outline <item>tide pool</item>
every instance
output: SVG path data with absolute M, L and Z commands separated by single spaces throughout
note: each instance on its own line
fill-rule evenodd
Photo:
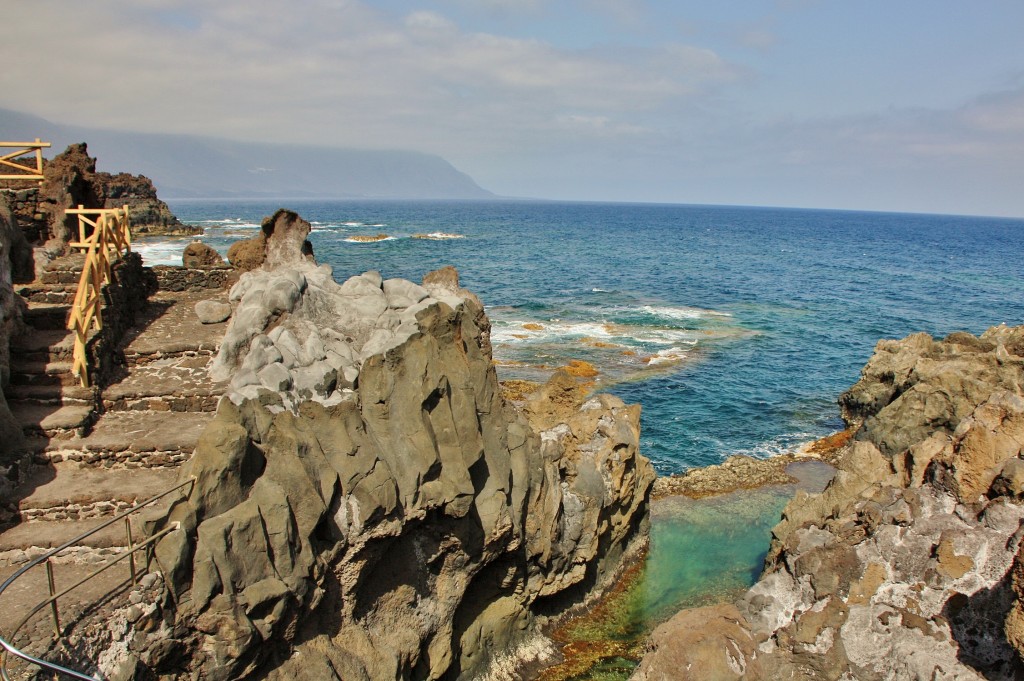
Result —
M 673 496 L 653 502 L 650 547 L 645 561 L 622 581 L 621 586 L 592 611 L 564 625 L 555 634 L 555 640 L 563 647 L 566 663 L 552 667 L 539 676 L 539 681 L 624 681 L 631 674 L 643 652 L 644 640 L 653 628 L 682 609 L 732 601 L 754 584 L 761 572 L 772 532 L 780 514 L 797 489 L 820 492 L 834 473 L 830 466 L 816 462 L 791 464 L 787 471 L 799 480 L 798 484 L 739 491 L 698 500 Z

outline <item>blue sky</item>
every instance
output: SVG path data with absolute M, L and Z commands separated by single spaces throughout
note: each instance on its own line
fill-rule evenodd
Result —
M 497 194 L 563 199 L 772 205 L 1024 216 L 1024 2 L 753 0 L 707 3 L 630 0 L 300 0 L 286 4 L 269 0 L 101 0 L 88 3 L 36 0 L 5 7 L 7 25 L 20 27 L 0 44 L 0 59 L 25 66 L 0 72 L 0 105 L 67 124 L 336 146 L 409 149 L 439 154 Z M 39 49 L 47 57 L 32 67 L 15 53 Z

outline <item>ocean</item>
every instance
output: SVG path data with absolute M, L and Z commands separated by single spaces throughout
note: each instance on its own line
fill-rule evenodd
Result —
M 1024 324 L 1024 219 L 737 207 L 528 202 L 234 201 L 177 201 L 170 206 L 183 221 L 207 228 L 203 239 L 224 254 L 232 241 L 254 235 L 262 218 L 280 207 L 292 208 L 313 224 L 311 239 L 318 262 L 332 265 L 337 280 L 374 268 L 386 276 L 420 280 L 425 273 L 450 263 L 460 271 L 462 284 L 479 295 L 488 309 L 499 378 L 542 379 L 570 361 L 588 362 L 598 371 L 594 387 L 642 405 L 641 448 L 662 475 L 715 463 L 736 452 L 766 458 L 842 428 L 836 399 L 855 382 L 878 340 L 924 331 L 938 337 L 962 329 L 976 334 L 995 324 Z M 543 680 L 626 681 L 642 655 L 647 632 L 681 608 L 731 601 L 758 579 L 778 515 L 796 488 L 787 486 L 739 492 L 701 501 L 673 498 L 653 503 L 649 553 L 634 575 L 589 616 L 574 620 L 560 638 L 573 653 L 567 664 L 545 670 Z M 179 263 L 186 239 L 155 239 L 135 244 L 148 263 Z M 803 463 L 806 489 L 820 490 L 831 473 Z
M 761 457 L 787 451 L 842 427 L 836 400 L 856 379 L 878 340 L 923 331 L 939 337 L 962 329 L 976 334 L 995 324 L 1024 324 L 1024 219 L 743 207 L 507 201 L 465 202 L 419 201 L 205 200 L 168 202 L 180 220 L 206 228 L 203 239 L 224 254 L 232 241 L 254 235 L 262 218 L 280 207 L 291 208 L 314 225 L 310 239 L 318 262 L 330 264 L 338 281 L 370 269 L 419 282 L 425 273 L 450 263 L 460 271 L 462 285 L 476 292 L 488 307 L 499 377 L 542 380 L 552 369 L 573 360 L 589 362 L 599 371 L 594 387 L 642 405 L 642 449 L 662 475 L 715 463 L 736 452 Z M 147 264 L 178 263 L 185 239 L 140 240 L 137 245 Z

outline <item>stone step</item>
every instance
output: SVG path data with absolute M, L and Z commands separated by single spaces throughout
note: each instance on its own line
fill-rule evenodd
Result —
M 80 381 L 72 372 L 72 361 L 60 361 L 16 360 L 11 367 L 11 385 L 62 385 L 67 386 L 80 385 Z
M 67 439 L 83 435 L 95 419 L 96 415 L 93 405 L 49 405 L 30 402 L 11 400 L 8 405 L 16 421 L 20 424 L 25 435 L 32 436 L 40 435 L 55 439 Z
M 73 357 L 75 335 L 64 327 L 55 329 L 32 329 L 11 340 L 10 349 L 14 366 L 14 372 L 18 370 L 17 365 L 23 361 L 50 362 L 68 361 Z
M 91 518 L 79 520 L 63 520 L 59 521 L 35 520 L 22 522 L 0 533 L 0 552 L 21 551 L 35 547 L 48 549 L 57 547 L 95 528 L 103 523 L 104 519 Z M 127 535 L 123 522 L 118 522 L 72 545 L 99 549 L 127 547 Z M 137 521 L 133 520 L 133 534 L 136 530 Z
M 23 321 L 34 329 L 57 329 L 66 330 L 66 324 L 71 305 L 66 304 L 30 303 L 22 314 Z
M 124 379 L 105 388 L 102 398 L 104 408 L 106 412 L 133 410 L 184 412 L 211 412 L 216 410 L 220 395 L 225 391 L 226 383 L 214 383 L 208 376 L 208 367 L 212 359 L 211 355 L 185 355 L 164 357 L 135 366 Z
M 48 441 L 35 460 L 57 464 L 68 461 L 106 468 L 174 468 L 190 458 L 200 434 L 214 416 L 214 412 L 180 412 L 117 411 L 102 414 L 87 436 Z
M 51 467 L 37 467 L 14 492 L 13 497 L 22 522 L 97 520 L 108 518 L 173 487 L 177 479 L 177 471 L 170 469 L 105 469 L 65 462 Z M 166 507 L 170 502 L 168 498 L 154 503 Z
M 195 313 L 194 308 L 197 301 L 212 299 L 226 299 L 225 292 L 219 291 L 211 295 L 210 291 L 170 293 L 160 292 L 151 297 L 146 311 L 141 314 L 135 326 L 141 331 L 121 346 L 126 360 L 130 367 L 169 357 L 196 356 L 208 357 L 214 355 L 218 350 L 228 323 L 202 324 Z
M 77 291 L 77 283 L 65 285 L 42 285 L 35 283 L 19 287 L 15 290 L 23 299 L 32 304 L 60 304 L 69 305 L 74 302 Z
M 93 388 L 82 387 L 78 381 L 71 385 L 66 385 L 58 383 L 16 384 L 9 385 L 5 391 L 5 397 L 9 400 L 46 405 L 97 405 L 98 392 Z

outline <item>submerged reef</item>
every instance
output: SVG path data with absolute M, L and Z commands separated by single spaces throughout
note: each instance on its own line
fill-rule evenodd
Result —
M 317 266 L 302 248 L 310 225 L 290 211 L 279 211 L 264 225 L 261 264 L 242 275 L 229 296 L 235 309 L 211 374 L 231 382 L 181 478 L 195 478 L 193 493 L 149 521 L 149 531 L 171 530 L 154 549 L 164 590 L 152 612 L 124 628 L 116 641 L 101 641 L 100 672 L 113 677 L 335 679 L 472 678 L 518 646 L 526 650 L 542 625 L 609 584 L 628 553 L 644 543 L 654 468 L 639 452 L 639 409 L 607 394 L 588 398 L 573 377 L 559 372 L 519 409 L 503 400 L 491 358 L 490 325 L 478 298 L 461 287 L 452 267 L 428 274 L 421 285 L 368 272 L 338 284 L 329 266 Z
M 653 632 L 647 653 L 633 678 L 642 681 L 661 679 L 1015 679 L 1024 674 L 1024 596 L 1021 540 L 1024 535 L 1024 391 L 1024 328 L 999 326 L 977 337 L 959 332 L 939 341 L 920 333 L 899 341 L 881 341 L 857 384 L 839 398 L 846 421 L 856 430 L 852 439 L 834 459 L 839 472 L 819 496 L 799 492 L 782 513 L 760 580 L 736 603 L 683 611 Z

